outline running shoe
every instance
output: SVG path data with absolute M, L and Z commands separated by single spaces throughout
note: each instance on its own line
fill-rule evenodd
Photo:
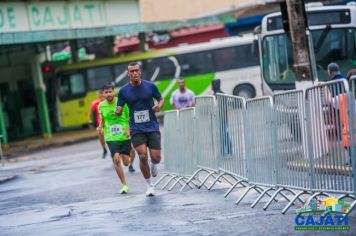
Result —
M 151 196 L 155 196 L 155 187 L 152 185 L 148 185 L 150 186 L 147 186 L 146 196 L 150 197 Z
M 102 158 L 105 159 L 107 155 L 107 149 L 103 149 Z
M 132 165 L 128 165 L 130 166 L 128 168 L 129 172 L 133 173 L 131 172 L 135 172 L 135 170 Z
M 123 194 L 127 194 L 129 190 L 127 185 L 125 185 L 121 188 L 120 193 Z
M 156 165 L 155 165 L 151 162 L 150 166 L 151 174 L 152 177 L 156 177 L 158 172 L 157 167 Z

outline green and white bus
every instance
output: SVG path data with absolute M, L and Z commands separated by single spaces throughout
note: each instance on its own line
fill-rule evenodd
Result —
M 177 82 L 179 78 L 186 80 L 186 86 L 197 95 L 206 94 L 210 89 L 211 81 L 217 78 L 221 79 L 221 88 L 225 93 L 243 96 L 249 98 L 262 95 L 261 90 L 261 82 L 258 50 L 251 34 L 247 36 L 216 39 L 209 42 L 189 45 L 182 45 L 178 47 L 132 54 L 62 66 L 56 70 L 57 98 L 56 113 L 57 126 L 62 128 L 85 125 L 87 121 L 88 110 L 91 102 L 97 97 L 96 93 L 107 81 L 114 81 L 118 88 L 128 82 L 126 71 L 128 63 L 134 61 L 141 63 L 143 72 L 143 78 L 155 83 L 165 99 L 163 110 L 172 109 L 169 100 L 171 94 L 177 87 Z
M 321 3 L 306 5 L 310 33 L 313 44 L 315 63 L 314 70 L 315 71 L 314 80 L 324 81 L 329 79 L 326 71 L 327 65 L 331 62 L 336 62 L 340 67 L 341 72 L 345 75 L 352 68 L 356 68 L 356 2 L 341 6 L 323 6 Z M 261 59 L 261 64 L 263 83 L 263 95 L 270 95 L 274 92 L 284 90 L 295 89 L 295 76 L 293 70 L 293 60 L 291 42 L 290 38 L 283 29 L 281 12 L 266 15 L 263 19 L 261 26 L 261 32 L 259 35 L 259 44 Z

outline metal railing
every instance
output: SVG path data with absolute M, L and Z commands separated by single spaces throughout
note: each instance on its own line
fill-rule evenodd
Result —
M 265 209 L 280 196 L 287 200 L 287 204 L 281 213 L 285 213 L 297 200 L 304 203 L 320 195 L 329 196 L 333 194 L 340 194 L 337 199 L 348 198 L 355 199 L 356 182 L 355 170 L 356 112 L 356 102 L 355 97 L 356 77 L 350 81 L 350 87 L 346 80 L 331 81 L 309 88 L 305 91 L 297 90 L 276 94 L 272 97 L 265 97 L 247 100 L 239 97 L 220 94 L 215 98 L 210 96 L 196 97 L 196 109 L 188 109 L 177 112 L 165 112 L 165 131 L 164 148 L 165 158 L 179 158 L 179 164 L 172 160 L 166 160 L 166 169 L 175 172 L 185 180 L 181 185 L 181 191 L 186 186 L 205 186 L 209 178 L 214 177 L 209 189 L 222 180 L 232 185 L 225 194 L 225 198 L 239 184 L 248 187 L 236 202 L 240 203 L 250 190 L 256 190 L 260 196 L 251 204 L 252 208 L 266 195 L 270 197 L 263 208 Z M 207 174 L 200 182 L 199 175 L 203 172 Z M 355 207 L 356 200 L 351 205 L 348 213 Z M 301 195 L 309 195 L 308 199 L 303 199 Z M 192 176 L 187 180 L 187 174 Z

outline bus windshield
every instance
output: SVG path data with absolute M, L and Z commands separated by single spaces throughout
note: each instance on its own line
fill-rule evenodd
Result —
M 345 75 L 351 68 L 356 67 L 356 32 L 355 28 L 334 28 L 332 29 L 326 28 L 324 29 L 311 31 L 317 69 L 318 80 L 324 81 L 329 79 L 328 78 L 326 70 L 327 66 L 330 62 L 336 62 L 340 67 L 340 71 Z M 281 85 L 285 86 L 289 84 L 294 84 L 295 80 L 295 76 L 293 70 L 293 59 L 291 41 L 287 34 L 278 34 L 264 37 L 262 43 L 262 49 L 263 61 L 262 65 L 263 75 L 266 83 L 270 86 L 272 90 L 278 89 Z

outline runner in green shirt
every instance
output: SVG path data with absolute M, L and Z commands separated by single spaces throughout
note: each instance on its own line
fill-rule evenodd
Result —
M 104 139 L 108 146 L 115 165 L 115 169 L 121 182 L 123 186 L 119 193 L 124 194 L 128 192 L 128 188 L 125 177 L 121 162 L 126 166 L 130 165 L 133 170 L 132 165 L 133 158 L 129 157 L 132 151 L 131 144 L 129 128 L 129 111 L 126 106 L 121 117 L 115 114 L 116 104 L 116 99 L 114 96 L 114 87 L 112 84 L 104 85 L 103 92 L 106 98 L 99 106 L 99 110 L 101 122 L 100 126 L 104 129 Z

